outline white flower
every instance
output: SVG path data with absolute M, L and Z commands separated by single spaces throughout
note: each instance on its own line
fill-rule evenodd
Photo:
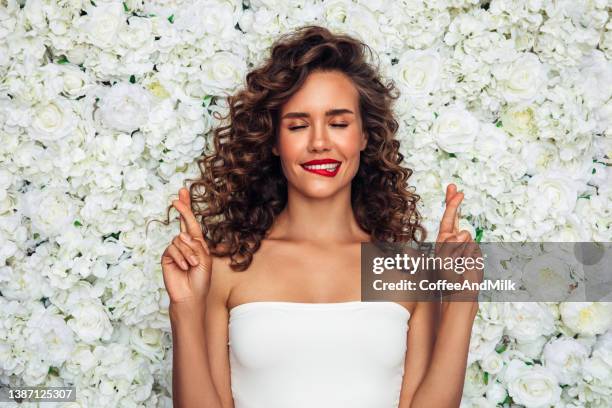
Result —
M 527 194 L 528 192 L 531 215 L 534 221 L 541 221 L 548 217 L 555 219 L 564 220 L 575 208 L 578 195 L 577 188 L 577 184 L 560 173 L 555 171 L 541 173 L 534 176 L 529 180 Z
M 105 124 L 117 130 L 129 133 L 146 124 L 151 107 L 151 95 L 139 85 L 121 82 L 116 84 L 103 95 L 100 102 L 100 115 Z
M 537 126 L 532 107 L 521 105 L 516 105 L 506 109 L 502 113 L 500 118 L 504 129 L 511 134 L 517 137 L 521 137 L 533 139 L 537 136 Z
M 594 335 L 603 333 L 612 328 L 612 303 L 606 302 L 563 302 L 559 307 L 563 323 L 576 333 L 587 335 Z
M 521 278 L 526 288 L 533 296 L 534 300 L 545 301 L 560 301 L 565 300 L 571 289 L 570 286 L 573 282 L 570 275 L 570 266 L 567 260 L 561 259 L 557 253 L 548 253 L 543 255 L 535 257 L 528 261 L 522 269 L 523 270 Z
M 504 319 L 507 334 L 515 338 L 520 342 L 529 342 L 537 339 L 539 336 L 551 334 L 554 330 L 554 317 L 548 307 L 536 302 L 512 302 L 503 304 L 505 311 Z
M 564 337 L 552 340 L 544 347 L 543 358 L 543 364 L 553 372 L 558 379 L 560 384 L 566 384 L 573 385 L 581 378 L 582 372 L 582 367 L 584 360 L 588 357 L 589 351 L 585 346 L 572 338 Z
M 68 326 L 78 335 L 83 342 L 88 343 L 92 343 L 99 340 L 109 340 L 113 329 L 107 314 L 99 302 L 93 301 L 84 301 L 71 307 L 70 313 L 72 317 L 68 322 Z
M 490 381 L 487 387 L 486 394 L 486 398 L 495 405 L 492 406 L 496 407 L 499 405 L 496 405 L 504 401 L 507 395 L 506 389 L 503 385 L 496 381 Z
M 472 150 L 476 136 L 480 129 L 479 121 L 468 111 L 462 107 L 458 106 L 454 106 L 442 110 L 433 125 L 432 131 L 434 138 L 439 147 L 450 153 L 461 152 L 467 152 Z
M 103 49 L 108 49 L 112 48 L 117 40 L 118 33 L 125 24 L 125 17 L 122 3 L 118 2 L 111 2 L 107 3 L 101 2 L 95 6 L 91 5 L 86 5 L 87 14 L 80 19 L 78 26 L 88 42 Z
M 35 139 L 43 141 L 54 141 L 66 137 L 75 130 L 78 122 L 77 117 L 69 101 L 58 99 L 47 102 L 42 102 L 34 106 L 33 116 L 30 129 L 30 135 Z
M 208 93 L 232 92 L 237 86 L 241 84 L 244 75 L 246 71 L 246 64 L 244 58 L 230 52 L 223 51 L 216 54 L 202 65 L 201 80 Z
M 515 402 L 529 408 L 548 408 L 555 405 L 560 399 L 561 389 L 553 373 L 541 366 L 536 365 L 530 366 L 519 360 L 511 360 L 505 373 L 504 378 L 508 386 L 508 392 Z
M 436 90 L 439 85 L 439 80 L 441 68 L 441 59 L 438 53 L 434 50 L 407 50 L 399 59 L 399 63 L 394 66 L 395 72 L 395 76 L 399 79 L 399 83 L 402 85 L 403 93 L 410 97 L 425 97 Z
M 491 352 L 490 354 L 480 361 L 480 365 L 484 371 L 490 374 L 497 374 L 503 369 L 504 365 L 504 359 L 499 353 L 495 352 Z
M 31 219 L 33 230 L 48 236 L 52 236 L 60 233 L 71 226 L 75 220 L 78 209 L 78 203 L 61 188 L 57 187 L 47 187 L 41 190 L 35 189 L 26 192 L 23 198 L 23 214 Z
M 524 53 L 512 63 L 496 67 L 492 70 L 493 74 L 498 80 L 498 86 L 502 94 L 506 101 L 511 103 L 524 102 L 530 102 L 536 99 L 545 85 L 547 76 L 545 68 L 536 55 L 532 53 Z

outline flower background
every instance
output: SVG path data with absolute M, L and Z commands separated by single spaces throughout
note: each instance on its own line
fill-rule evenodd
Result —
M 171 348 L 167 303 L 159 261 L 162 251 L 178 230 L 178 222 L 166 227 L 153 223 L 145 238 L 144 221 L 161 217 L 185 179 L 199 175 L 195 163 L 217 123 L 211 112 L 226 110 L 221 97 L 241 87 L 245 74 L 263 58 L 276 36 L 302 24 L 317 24 L 358 36 L 377 52 L 382 73 L 397 83 L 402 95 L 396 106 L 405 163 L 416 171 L 410 180 L 423 199 L 421 210 L 433 237 L 443 209 L 444 185 L 454 181 L 464 193 L 461 226 L 483 241 L 610 241 L 612 191 L 609 180 L 612 151 L 612 2 L 605 0 L 451 0 L 353 1 L 211 0 L 163 1 L 3 0 L 0 17 L 0 384 L 76 385 L 78 406 L 171 406 Z M 473 330 L 463 402 L 464 407 L 526 406 L 531 407 L 612 407 L 612 303 L 482 303 Z

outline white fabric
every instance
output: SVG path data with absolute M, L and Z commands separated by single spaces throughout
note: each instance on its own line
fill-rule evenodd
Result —
M 397 408 L 403 379 L 409 312 L 406 308 L 394 302 L 301 303 L 272 301 L 244 303 L 231 309 L 229 319 L 229 337 L 232 392 L 236 408 L 325 408 L 329 407 L 374 408 Z

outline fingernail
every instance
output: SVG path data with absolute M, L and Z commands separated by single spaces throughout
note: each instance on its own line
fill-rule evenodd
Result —
M 189 260 L 193 267 L 194 266 L 198 265 L 199 262 L 197 257 L 195 256 L 191 256 L 188 258 Z
M 182 232 L 179 234 L 181 239 L 186 242 L 191 242 L 191 238 L 187 233 L 183 232 Z

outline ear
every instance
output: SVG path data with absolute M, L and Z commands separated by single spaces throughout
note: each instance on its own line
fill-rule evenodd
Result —
M 360 151 L 362 151 L 366 148 L 368 139 L 367 135 L 364 131 L 362 134 L 362 141 L 360 149 Z
M 278 150 L 276 146 L 273 146 L 272 149 L 273 154 L 277 156 L 279 156 Z

